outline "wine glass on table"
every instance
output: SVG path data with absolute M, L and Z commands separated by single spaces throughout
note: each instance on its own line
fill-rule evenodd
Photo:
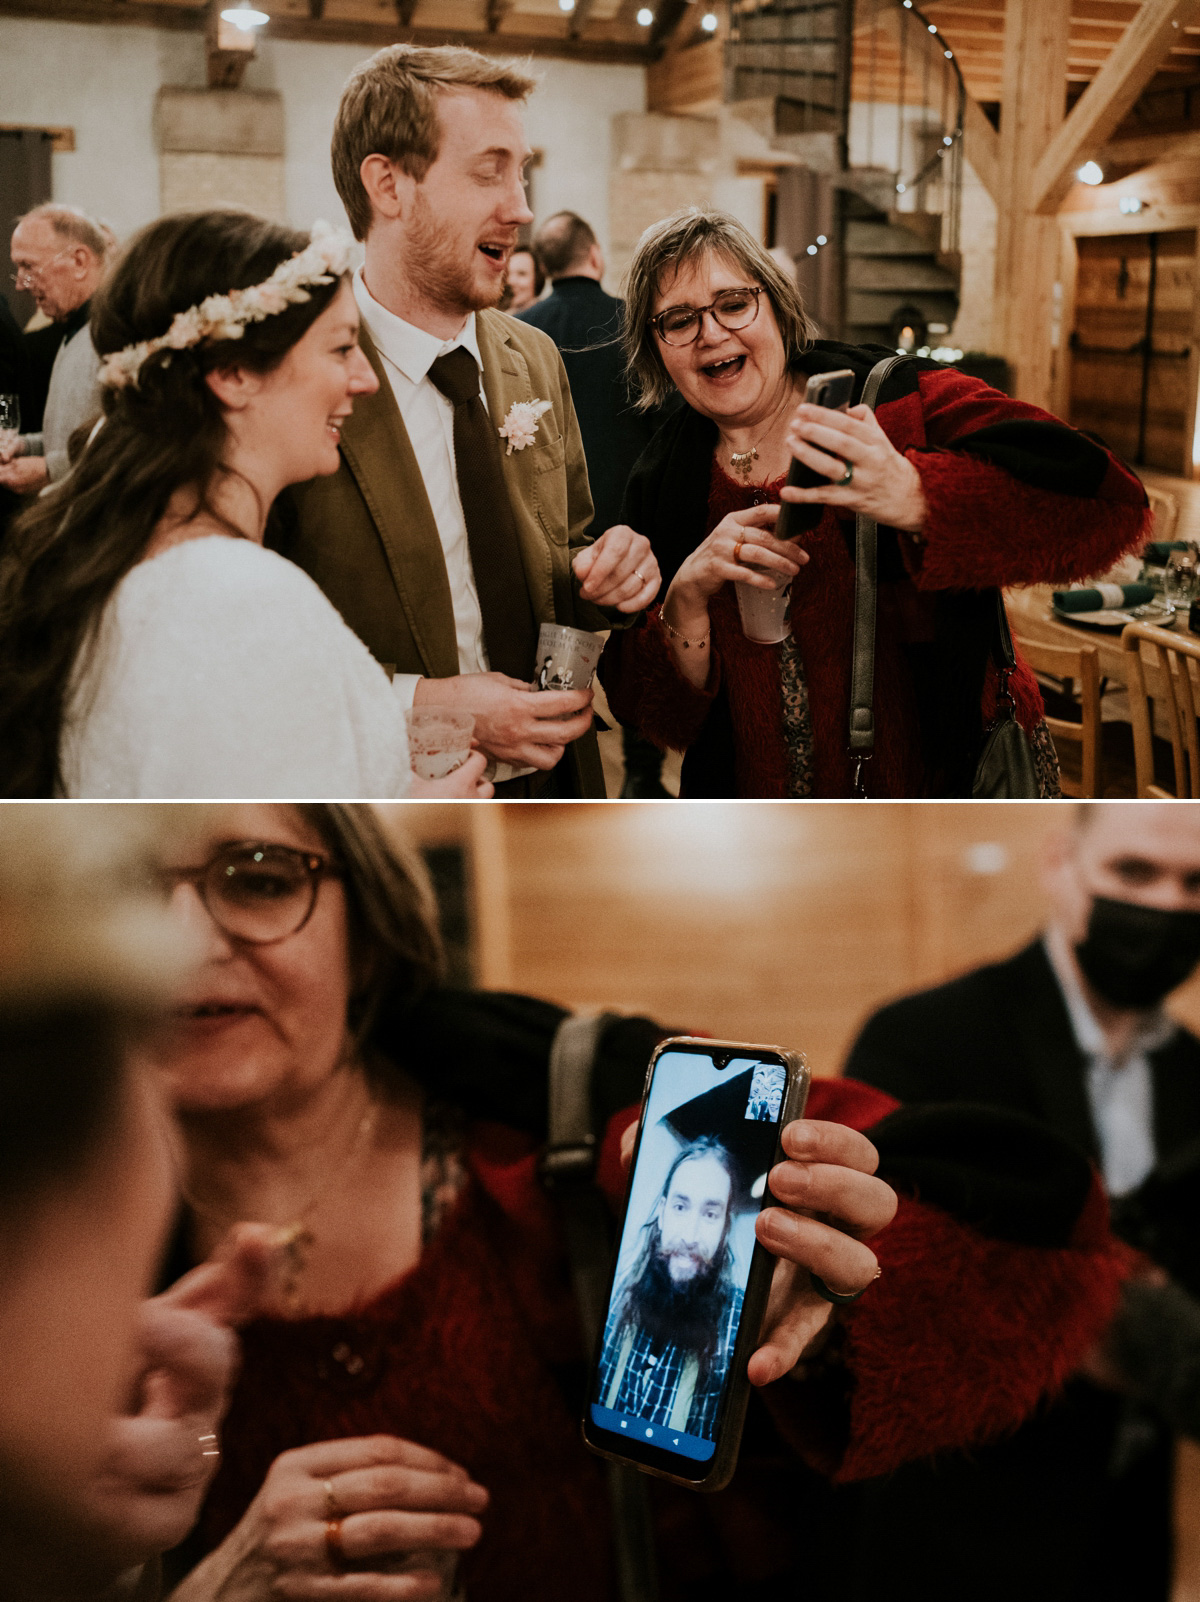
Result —
M 0 463 L 6 460 L 20 432 L 20 405 L 18 395 L 11 393 L 0 393 Z
M 1183 548 L 1171 551 L 1163 575 L 1163 598 L 1173 612 L 1188 609 L 1192 601 L 1200 597 L 1200 553 L 1195 545 L 1189 545 Z

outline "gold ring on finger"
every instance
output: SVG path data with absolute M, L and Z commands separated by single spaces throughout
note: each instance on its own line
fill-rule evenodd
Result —
M 332 1522 L 339 1520 L 343 1511 L 337 1502 L 331 1479 L 326 1479 L 322 1482 L 325 1495 L 325 1521 Z
M 842 487 L 850 485 L 853 479 L 854 467 L 852 462 L 847 461 L 844 465 L 845 470 L 841 479 L 837 483 Z
M 324 1521 L 324 1540 L 326 1555 L 335 1574 L 344 1573 L 348 1566 L 348 1560 L 343 1543 L 343 1521 L 340 1517 Z
M 857 1301 L 881 1276 L 882 1268 L 877 1265 L 875 1272 L 868 1284 L 856 1290 L 848 1292 L 838 1292 L 831 1289 L 820 1276 L 811 1270 L 809 1271 L 812 1288 L 820 1297 L 836 1306 L 847 1305 Z
M 741 558 L 741 553 L 743 546 L 746 542 L 745 535 L 741 535 L 736 541 L 733 553 L 733 561 L 740 564 Z
M 641 571 L 635 568 L 633 574 L 641 583 L 644 587 L 647 581 Z

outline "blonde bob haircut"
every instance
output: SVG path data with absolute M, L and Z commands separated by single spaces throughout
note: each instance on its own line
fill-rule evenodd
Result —
M 665 401 L 674 388 L 660 356 L 657 336 L 650 324 L 656 298 L 666 282 L 683 268 L 712 255 L 724 257 L 745 274 L 749 284 L 763 287 L 774 310 L 789 367 L 814 340 L 817 330 L 808 315 L 796 286 L 754 237 L 733 215 L 691 207 L 677 212 L 648 228 L 640 238 L 628 274 L 625 295 L 624 345 L 630 384 L 638 394 L 637 406 L 644 411 Z
M 421 183 L 437 158 L 440 145 L 437 99 L 439 91 L 468 88 L 480 89 L 513 101 L 525 101 L 538 81 L 513 61 L 497 61 L 467 47 L 398 44 L 381 49 L 354 70 L 344 89 L 336 115 L 331 150 L 333 179 L 357 240 L 365 240 L 372 224 L 371 207 L 359 169 L 368 155 L 380 154 Z

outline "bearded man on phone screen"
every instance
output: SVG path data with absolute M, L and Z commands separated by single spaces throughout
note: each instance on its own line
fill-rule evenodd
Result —
M 740 1316 L 743 1292 L 734 1281 L 729 1236 L 738 1181 L 733 1158 L 718 1140 L 707 1136 L 687 1144 L 674 1159 L 647 1225 L 641 1250 L 609 1318 L 600 1369 L 599 1400 L 603 1407 L 708 1440 L 714 1440 L 716 1417 Z

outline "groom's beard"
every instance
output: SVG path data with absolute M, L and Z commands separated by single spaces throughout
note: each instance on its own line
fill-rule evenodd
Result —
M 728 1255 L 727 1243 L 723 1243 L 715 1258 L 682 1284 L 672 1280 L 666 1256 L 656 1247 L 643 1272 L 628 1293 L 626 1315 L 630 1323 L 645 1330 L 657 1350 L 673 1344 L 698 1357 L 700 1366 L 698 1388 L 703 1388 L 718 1351 L 719 1339 L 729 1301 L 730 1285 L 725 1269 Z
M 449 314 L 465 316 L 472 312 L 497 305 L 503 293 L 503 278 L 489 284 L 476 265 L 479 254 L 475 240 L 465 241 L 447 222 L 438 221 L 419 190 L 407 232 L 405 255 L 405 271 L 411 283 L 425 302 Z

